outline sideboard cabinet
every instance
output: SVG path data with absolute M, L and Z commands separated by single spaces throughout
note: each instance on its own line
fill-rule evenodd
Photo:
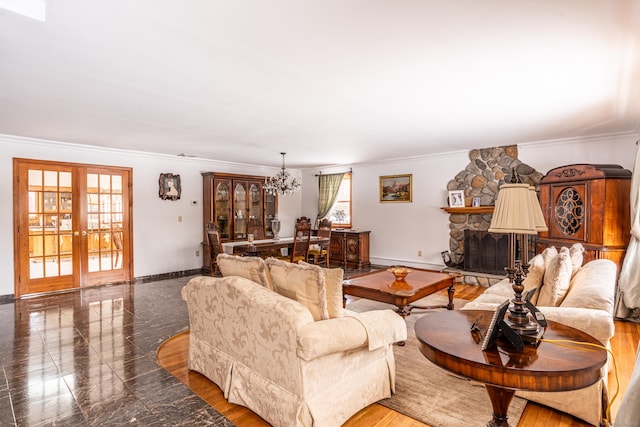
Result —
M 535 249 L 539 253 L 549 246 L 570 246 L 576 243 L 582 243 L 585 248 L 585 262 L 602 258 L 614 261 L 620 269 L 630 237 L 630 197 L 631 171 L 616 165 L 602 164 L 574 164 L 551 169 L 541 180 L 539 184 L 540 203 L 549 231 L 539 233 Z
M 266 177 L 208 172 L 203 172 L 203 228 L 204 242 L 207 242 L 206 225 L 212 221 L 218 225 L 220 236 L 222 242 L 246 240 L 250 233 L 257 240 L 273 237 L 271 221 L 277 215 L 277 196 L 266 193 L 262 187 Z M 204 244 L 203 249 L 203 264 L 207 269 L 210 264 L 210 257 L 208 245 Z
M 347 268 L 361 269 L 370 267 L 369 252 L 369 239 L 370 231 L 342 230 L 332 230 L 331 234 L 329 251 L 330 255 L 330 264 Z

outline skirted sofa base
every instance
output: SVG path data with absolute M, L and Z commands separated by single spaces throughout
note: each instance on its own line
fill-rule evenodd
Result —
M 361 409 L 381 399 L 390 397 L 395 388 L 395 363 L 392 344 L 406 339 L 406 326 L 403 319 L 391 310 L 381 310 L 358 314 L 345 311 L 338 317 L 315 321 L 307 306 L 246 278 L 235 276 L 222 277 L 199 277 L 191 279 L 181 292 L 188 305 L 190 324 L 189 369 L 200 372 L 219 386 L 229 402 L 246 406 L 274 426 L 339 426 Z M 320 267 L 285 267 L 305 270 L 310 274 L 323 273 Z M 299 278 L 299 270 L 292 275 Z

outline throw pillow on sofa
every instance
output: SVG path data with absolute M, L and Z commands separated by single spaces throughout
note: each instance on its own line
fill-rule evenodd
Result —
M 541 253 L 533 257 L 529 262 L 529 271 L 523 282 L 525 292 L 530 290 L 536 287 L 536 291 L 531 300 L 532 303 L 537 304 L 544 280 L 545 273 L 549 265 L 558 254 L 557 249 L 552 246 L 547 248 Z
M 284 296 L 297 301 L 304 305 L 311 313 L 315 321 L 329 319 L 327 307 L 326 282 L 326 278 L 320 267 L 312 265 L 301 265 L 279 260 L 275 258 L 268 258 L 264 261 L 267 264 L 272 281 L 274 291 Z
M 572 268 L 572 278 L 583 264 L 584 254 L 583 256 L 585 250 L 582 244 L 578 243 L 574 243 L 569 250 L 571 260 Z
M 303 261 L 298 261 L 298 265 L 305 265 L 320 268 L 325 277 L 325 283 L 327 303 L 327 307 L 329 318 L 343 317 L 343 299 L 342 284 L 344 276 L 344 271 L 340 268 L 324 268 L 307 263 Z
M 267 267 L 263 259 L 259 257 L 239 256 L 222 253 L 217 256 L 217 263 L 223 276 L 239 276 L 253 281 L 269 289 L 273 289 Z
M 551 246 L 544 249 L 544 250 L 541 254 L 543 258 L 544 262 L 545 271 L 558 254 L 558 250 L 553 246 Z
M 540 306 L 559 306 L 568 291 L 570 284 L 572 272 L 572 266 L 570 252 L 568 248 L 562 247 L 558 254 L 550 263 L 546 269 L 542 286 L 536 303 Z
M 525 292 L 530 290 L 534 288 L 539 288 L 543 282 L 545 271 L 545 262 L 542 254 L 538 254 L 529 260 L 529 268 L 528 273 L 523 282 Z

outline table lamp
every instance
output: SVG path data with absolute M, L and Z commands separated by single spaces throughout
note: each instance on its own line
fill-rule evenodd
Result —
M 540 231 L 547 231 L 541 208 L 534 190 L 530 185 L 521 182 L 519 177 L 514 170 L 511 182 L 502 185 L 498 193 L 491 223 L 488 232 L 509 234 L 509 256 L 508 265 L 505 269 L 512 284 L 515 295 L 509 307 L 506 322 L 508 326 L 521 336 L 537 336 L 540 330 L 539 324 L 529 317 L 529 311 L 522 297 L 524 289 L 523 280 L 528 270 L 528 253 L 527 235 L 535 235 Z M 524 259 L 516 260 L 516 235 L 523 235 L 522 255 Z M 524 267 L 523 263 L 527 263 Z

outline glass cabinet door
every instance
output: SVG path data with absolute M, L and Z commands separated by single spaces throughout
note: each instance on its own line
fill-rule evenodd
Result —
M 226 180 L 215 180 L 215 190 L 214 194 L 215 202 L 215 206 L 214 219 L 219 228 L 220 237 L 223 241 L 231 238 L 231 233 L 230 228 L 231 224 L 229 220 L 231 216 L 230 181 Z
M 272 194 L 265 193 L 265 219 L 264 221 L 266 238 L 270 239 L 274 237 L 272 226 L 272 220 L 276 217 L 277 211 L 277 200 L 276 195 Z
M 247 238 L 247 221 L 248 205 L 246 185 L 243 183 L 236 183 L 234 189 L 234 239 L 239 240 Z
M 253 234 L 255 239 L 264 239 L 263 212 L 262 189 L 261 183 L 249 183 L 249 212 L 248 233 Z
M 250 193 L 249 210 L 249 216 L 251 220 L 261 220 L 262 212 L 262 207 L 261 188 L 255 184 L 251 184 L 249 192 Z

